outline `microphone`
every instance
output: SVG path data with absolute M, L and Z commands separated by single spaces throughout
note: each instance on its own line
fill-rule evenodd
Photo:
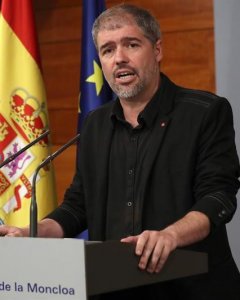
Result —
M 37 168 L 34 173 L 32 181 L 32 191 L 30 209 L 30 237 L 37 237 L 37 220 L 38 210 L 36 198 L 36 181 L 38 173 L 42 167 L 46 166 L 49 163 L 66 149 L 77 141 L 80 137 L 80 133 L 79 133 L 56 151 L 52 154 L 45 158 L 42 162 Z
M 10 156 L 0 164 L 0 169 L 4 166 L 12 161 L 25 151 L 32 146 L 47 136 L 49 133 L 50 132 L 49 129 L 47 130 L 37 138 L 18 151 Z

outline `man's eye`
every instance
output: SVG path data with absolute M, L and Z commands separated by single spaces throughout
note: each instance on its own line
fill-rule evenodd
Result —
M 136 43 L 131 43 L 127 46 L 130 48 L 134 48 L 138 47 L 138 44 Z
M 110 49 L 105 49 L 102 54 L 105 55 L 111 54 L 113 50 L 114 49 L 108 48 Z

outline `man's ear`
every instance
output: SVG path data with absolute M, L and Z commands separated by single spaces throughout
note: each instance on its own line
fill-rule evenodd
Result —
M 156 60 L 157 62 L 161 62 L 162 58 L 163 58 L 162 45 L 162 41 L 159 39 L 158 39 L 155 44 L 155 50 Z

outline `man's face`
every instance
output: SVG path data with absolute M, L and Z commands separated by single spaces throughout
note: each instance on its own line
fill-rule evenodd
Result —
M 137 96 L 148 94 L 155 90 L 159 79 L 159 63 L 162 57 L 161 44 L 160 39 L 154 46 L 143 34 L 142 30 L 133 22 L 130 22 L 113 29 L 104 29 L 99 32 L 97 38 L 99 57 L 101 62 L 104 75 L 110 86 L 119 98 L 129 100 L 133 99 Z

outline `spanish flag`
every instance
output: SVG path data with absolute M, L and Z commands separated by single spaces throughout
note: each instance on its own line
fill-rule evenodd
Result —
M 0 18 L 0 163 L 21 149 L 40 135 L 49 128 L 46 103 L 46 97 L 42 75 L 34 21 L 33 8 L 31 0 L 2 0 L 0 3 L 1 7 Z M 0 169 L 0 224 L 14 225 L 19 227 L 29 225 L 32 180 L 35 170 L 45 157 L 49 155 L 49 138 L 45 138 L 27 150 L 12 161 Z M 57 203 L 54 182 L 53 171 L 50 167 L 39 172 L 36 185 L 36 197 L 38 205 L 38 219 L 42 218 L 55 207 Z

